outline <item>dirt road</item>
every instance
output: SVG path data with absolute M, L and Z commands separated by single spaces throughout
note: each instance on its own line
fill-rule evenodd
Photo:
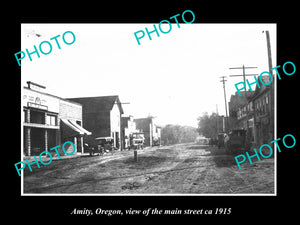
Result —
M 274 158 L 265 159 L 252 165 L 244 163 L 241 170 L 239 170 L 234 159 L 234 155 L 226 155 L 223 150 L 216 147 L 195 145 L 196 144 L 181 144 L 177 145 L 160 147 L 154 147 L 142 150 L 138 150 L 138 162 L 134 162 L 133 157 L 133 151 L 128 151 L 118 152 L 112 155 L 98 156 L 91 157 L 87 156 L 83 156 L 75 158 L 54 161 L 49 165 L 40 168 L 34 167 L 32 173 L 25 169 L 24 184 L 24 193 L 36 193 L 101 194 L 212 194 L 262 193 L 267 194 L 274 193 Z

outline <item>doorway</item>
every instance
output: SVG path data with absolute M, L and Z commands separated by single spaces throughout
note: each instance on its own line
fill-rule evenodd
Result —
M 45 129 L 39 128 L 31 128 L 31 133 L 30 137 L 31 143 L 31 155 L 38 155 L 42 152 L 45 151 Z

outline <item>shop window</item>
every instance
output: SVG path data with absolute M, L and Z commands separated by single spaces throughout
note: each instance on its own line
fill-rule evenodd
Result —
M 46 118 L 46 123 L 47 125 L 51 125 L 56 126 L 57 124 L 56 120 L 57 122 L 57 117 L 53 115 L 47 115 Z
M 30 115 L 30 123 L 44 124 L 45 122 L 45 114 L 46 113 L 42 112 L 31 110 Z

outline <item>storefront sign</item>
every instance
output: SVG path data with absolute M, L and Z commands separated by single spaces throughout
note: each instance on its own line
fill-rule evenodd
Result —
M 23 91 L 22 106 L 25 107 L 30 107 L 38 109 L 46 110 L 52 112 L 59 113 L 59 99 L 56 97 L 38 92 L 37 92 L 33 90 L 24 88 Z
M 48 107 L 44 105 L 36 104 L 37 103 L 28 102 L 27 105 L 29 107 L 40 109 L 45 110 L 47 111 L 48 109 Z

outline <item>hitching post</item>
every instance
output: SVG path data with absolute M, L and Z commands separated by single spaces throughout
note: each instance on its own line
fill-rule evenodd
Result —
M 138 162 L 138 159 L 137 150 L 134 150 L 134 162 Z

